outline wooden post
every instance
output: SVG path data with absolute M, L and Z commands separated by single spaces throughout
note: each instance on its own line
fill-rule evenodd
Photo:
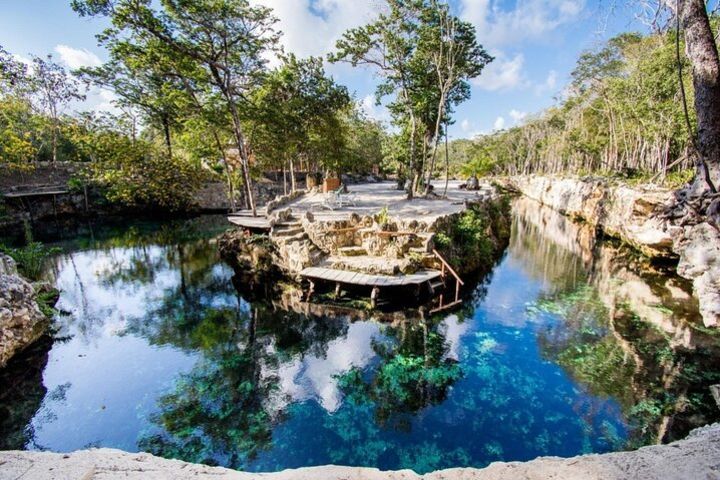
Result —
M 335 291 L 335 296 L 336 300 L 340 295 L 341 291 L 341 283 L 337 282 L 336 284 Z
M 310 301 L 314 292 L 315 286 L 314 282 L 311 279 L 309 282 L 309 288 L 307 294 L 306 301 Z
M 378 286 L 374 286 L 371 292 L 370 301 L 371 299 L 371 306 L 372 308 L 376 308 L 377 304 L 377 300 L 379 297 L 380 290 Z

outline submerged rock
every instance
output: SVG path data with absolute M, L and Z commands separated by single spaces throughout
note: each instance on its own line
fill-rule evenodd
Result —
M 36 292 L 32 285 L 18 274 L 15 263 L 8 255 L 0 254 L 0 367 L 4 367 L 10 358 L 40 338 L 48 327 L 48 320 L 41 311 L 36 301 Z

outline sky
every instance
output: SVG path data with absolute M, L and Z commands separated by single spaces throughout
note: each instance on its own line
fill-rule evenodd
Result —
M 642 26 L 624 0 L 449 0 L 455 13 L 475 26 L 479 42 L 496 58 L 472 84 L 472 98 L 456 108 L 450 138 L 467 138 L 511 127 L 555 104 L 567 85 L 569 76 L 580 53 L 585 50 L 595 48 L 612 35 L 629 30 L 641 30 Z M 81 18 L 70 9 L 70 0 L 0 0 L 0 46 L 20 57 L 49 54 L 69 68 L 101 64 L 107 55 L 94 38 L 106 25 L 106 20 Z M 327 55 L 344 31 L 371 21 L 381 6 L 381 0 L 250 0 L 273 8 L 279 20 L 278 28 L 284 32 L 282 43 L 285 49 L 301 57 Z M 374 94 L 377 78 L 371 69 L 355 68 L 342 64 L 327 65 L 327 70 L 338 82 L 347 86 L 370 116 L 382 121 L 388 121 L 387 110 L 375 104 Z M 113 97 L 112 91 L 92 90 L 83 108 L 110 109 Z

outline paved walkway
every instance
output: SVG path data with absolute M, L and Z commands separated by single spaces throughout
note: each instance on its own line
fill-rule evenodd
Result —
M 334 221 L 348 219 L 353 212 L 362 215 L 375 215 L 384 207 L 388 208 L 389 214 L 393 217 L 405 220 L 413 219 L 430 223 L 439 217 L 462 211 L 465 200 L 473 201 L 478 200 L 483 194 L 489 194 L 491 187 L 485 186 L 478 191 L 460 190 L 459 185 L 463 182 L 457 181 L 450 181 L 448 189 L 448 199 L 434 199 L 416 198 L 411 201 L 407 201 L 405 192 L 396 189 L 397 184 L 393 182 L 383 182 L 348 185 L 349 193 L 355 197 L 355 206 L 345 206 L 339 209 L 331 210 L 323 205 L 327 197 L 324 193 L 308 194 L 287 205 L 297 215 L 311 210 L 317 220 L 326 221 Z M 436 192 L 442 194 L 444 187 L 444 181 L 433 182 Z

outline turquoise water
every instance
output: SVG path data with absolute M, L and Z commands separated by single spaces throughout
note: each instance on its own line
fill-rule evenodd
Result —
M 526 460 L 542 455 L 570 456 L 582 453 L 613 451 L 675 438 L 697 425 L 719 419 L 706 386 L 717 382 L 718 339 L 702 328 L 687 286 L 679 279 L 610 244 L 588 244 L 583 228 L 528 203 L 515 206 L 511 244 L 494 269 L 472 288 L 461 311 L 424 319 L 412 311 L 391 321 L 355 320 L 317 305 L 306 314 L 274 295 L 266 297 L 233 280 L 233 271 L 218 259 L 213 237 L 226 227 L 222 217 L 128 225 L 96 225 L 57 243 L 64 249 L 47 271 L 61 292 L 53 339 L 40 344 L 0 373 L 0 447 L 66 451 L 90 447 L 110 447 L 253 471 L 267 471 L 331 463 L 426 471 L 455 466 L 484 466 L 495 460 Z

